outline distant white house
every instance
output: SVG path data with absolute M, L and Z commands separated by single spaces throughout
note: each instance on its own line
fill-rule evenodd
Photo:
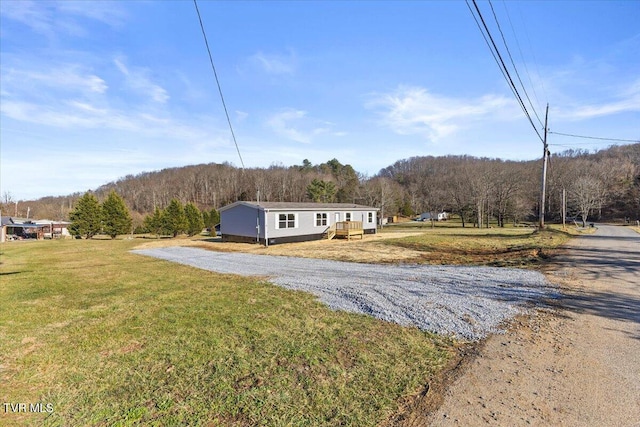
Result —
M 36 223 L 43 226 L 44 236 L 46 238 L 64 238 L 71 237 L 68 227 L 72 224 L 66 221 L 57 221 L 45 219 L 41 219 L 36 221 Z
M 445 221 L 449 219 L 449 215 L 448 213 L 443 211 L 443 212 L 438 213 L 436 217 L 435 217 L 437 221 Z M 432 217 L 431 213 L 427 212 L 421 214 L 418 220 L 421 221 L 430 221 Z
M 239 201 L 220 208 L 220 230 L 223 241 L 245 242 L 249 243 L 256 242 L 268 245 L 280 243 L 295 242 L 314 240 L 325 238 L 336 229 L 336 223 L 342 225 L 347 222 L 361 227 L 363 234 L 375 234 L 377 229 L 377 215 L 379 209 L 362 205 L 342 203 L 306 203 L 272 202 Z

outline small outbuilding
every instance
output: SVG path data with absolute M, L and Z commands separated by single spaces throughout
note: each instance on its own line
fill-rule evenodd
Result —
M 375 234 L 377 229 L 377 217 L 379 209 L 363 205 L 343 203 L 305 203 L 239 201 L 220 208 L 220 229 L 223 241 L 255 243 L 256 242 L 267 245 L 282 243 L 307 241 L 342 236 L 349 238 L 354 235 Z
M 445 211 L 437 213 L 437 215 L 433 217 L 438 221 L 447 221 L 449 218 L 449 214 Z M 432 214 L 428 212 L 424 212 L 426 213 L 422 213 L 418 219 L 420 221 L 431 221 L 432 219 Z
M 57 238 L 70 238 L 71 235 L 68 228 L 72 223 L 65 221 L 57 221 L 45 219 L 35 221 L 43 226 L 44 238 L 48 238 L 52 239 Z

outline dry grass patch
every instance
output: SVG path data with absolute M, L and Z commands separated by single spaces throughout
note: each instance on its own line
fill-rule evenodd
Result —
M 446 227 L 440 226 L 434 228 L 418 225 L 389 227 L 374 235 L 367 235 L 362 239 L 348 240 L 336 239 L 274 245 L 269 247 L 256 244 L 232 243 L 222 242 L 219 238 L 213 239 L 200 238 L 194 239 L 168 239 L 146 242 L 139 247 L 182 246 L 192 246 L 214 251 L 314 258 L 366 263 L 421 263 L 446 265 L 485 265 L 519 267 L 536 266 L 555 254 L 558 248 L 574 235 L 592 232 L 596 229 L 579 230 L 571 226 L 564 230 L 559 226 L 548 226 L 544 231 L 538 231 L 534 228 L 516 228 L 512 227 L 483 229 L 469 227 L 463 228 L 450 223 Z
M 415 262 L 421 260 L 421 252 L 407 248 L 394 247 L 382 244 L 381 242 L 388 239 L 394 239 L 422 235 L 422 231 L 395 230 L 371 235 L 365 235 L 363 239 L 357 238 L 349 241 L 342 239 L 322 240 L 274 245 L 267 247 L 256 244 L 222 242 L 220 238 L 195 238 L 163 239 L 147 241 L 136 247 L 140 249 L 173 246 L 183 246 L 198 247 L 209 250 L 223 252 L 239 252 L 257 254 L 281 256 L 292 256 L 355 262 L 374 263 Z
M 498 228 L 486 229 L 464 228 L 437 228 L 423 234 L 406 238 L 387 240 L 385 244 L 419 251 L 422 255 L 420 262 L 435 264 L 466 265 L 485 265 L 515 267 L 526 267 L 535 266 L 554 255 L 559 247 L 571 238 L 573 231 L 566 230 L 553 226 L 541 231 L 529 228 Z

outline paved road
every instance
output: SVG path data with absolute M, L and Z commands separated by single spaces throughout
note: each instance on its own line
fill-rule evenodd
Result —
M 613 293 L 633 294 L 637 296 L 640 291 L 640 235 L 629 228 L 616 226 L 598 225 L 597 233 L 590 235 L 586 235 L 572 241 L 568 247 L 570 251 L 567 255 L 557 260 L 560 272 L 571 268 L 573 274 L 590 283 L 590 287 L 594 290 L 613 286 Z M 636 322 L 640 320 L 640 312 L 636 309 L 630 315 L 635 318 Z M 611 306 L 611 302 L 604 301 L 609 307 L 615 311 L 615 307 Z
M 481 351 L 480 356 L 447 392 L 442 407 L 427 420 L 428 425 L 437 426 L 463 425 L 470 426 L 490 425 L 591 426 L 640 426 L 640 235 L 627 228 L 599 225 L 596 234 L 581 237 L 571 241 L 566 255 L 558 259 L 548 277 L 563 287 L 562 308 L 552 315 L 541 313 L 523 322 L 504 336 L 492 336 Z

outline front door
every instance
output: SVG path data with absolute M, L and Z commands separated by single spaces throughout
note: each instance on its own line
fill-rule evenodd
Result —
M 335 223 L 341 222 L 340 221 L 340 214 L 341 213 L 337 212 L 335 214 Z

